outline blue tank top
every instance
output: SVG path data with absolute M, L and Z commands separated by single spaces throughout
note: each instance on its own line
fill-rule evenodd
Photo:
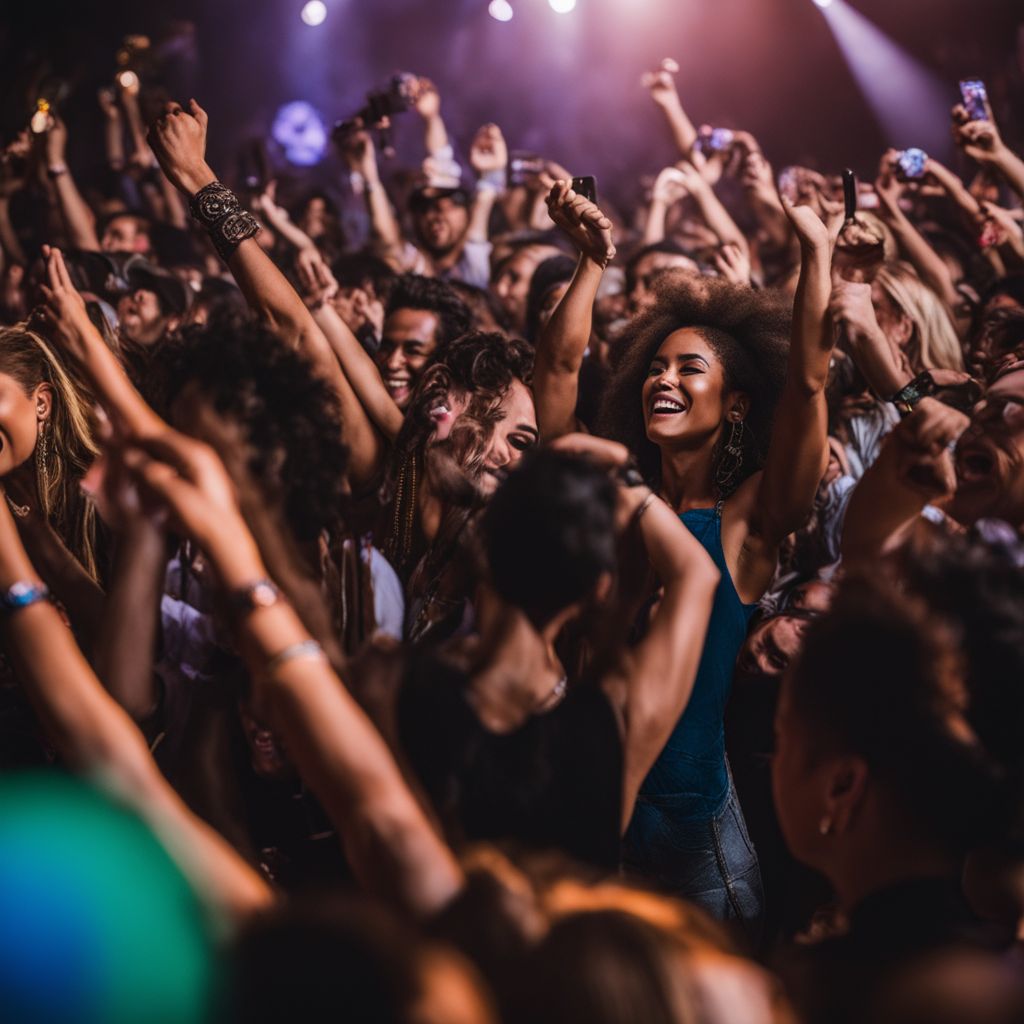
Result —
M 707 821 L 719 813 L 728 796 L 729 784 L 725 755 L 724 714 L 730 691 L 736 659 L 747 633 L 749 622 L 757 606 L 744 604 L 736 591 L 725 558 L 721 536 L 721 516 L 715 508 L 690 510 L 679 517 L 706 550 L 722 575 L 715 596 L 707 634 L 691 697 L 667 744 L 641 787 L 641 796 L 673 796 L 674 815 L 678 820 Z

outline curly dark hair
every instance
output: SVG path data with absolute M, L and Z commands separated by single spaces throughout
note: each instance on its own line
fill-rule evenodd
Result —
M 416 546 L 404 525 L 408 522 L 409 508 L 415 504 L 415 485 L 404 487 L 403 482 L 411 472 L 413 479 L 424 472 L 427 443 L 437 427 L 432 413 L 453 393 L 468 395 L 470 400 L 445 443 L 454 463 L 471 477 L 473 469 L 482 459 L 502 401 L 516 380 L 528 386 L 532 380 L 533 350 L 526 342 L 497 333 L 472 332 L 440 347 L 434 362 L 423 374 L 414 392 L 401 429 L 393 447 L 382 490 L 382 498 L 389 507 L 385 522 L 394 528 L 385 545 L 385 552 L 401 575 L 418 559 Z
M 664 340 L 675 331 L 688 328 L 698 331 L 722 362 L 726 389 L 740 391 L 751 399 L 745 423 L 742 468 L 733 481 L 733 488 L 764 465 L 775 411 L 784 384 L 792 318 L 792 305 L 782 293 L 748 288 L 709 278 L 695 280 L 687 274 L 688 287 L 680 287 L 679 275 L 665 274 L 655 287 L 657 301 L 651 310 L 636 319 L 621 342 L 621 355 L 605 391 L 597 423 L 597 433 L 624 443 L 636 457 L 642 472 L 653 485 L 659 481 L 661 464 L 660 449 L 646 437 L 641 395 L 643 382 L 654 357 Z
M 437 343 L 442 346 L 471 330 L 472 316 L 470 309 L 450 285 L 440 280 L 412 274 L 405 274 L 396 278 L 390 286 L 385 314 L 389 316 L 398 309 L 413 309 L 426 311 L 435 314 L 439 320 Z
M 165 414 L 188 386 L 195 387 L 221 413 L 240 423 L 252 450 L 249 468 L 255 479 L 270 493 L 283 494 L 286 519 L 300 542 L 314 541 L 322 530 L 337 527 L 345 504 L 344 482 L 349 454 L 341 439 L 341 413 L 331 387 L 315 375 L 309 363 L 266 327 L 254 322 L 222 321 L 209 328 L 187 328 L 176 341 L 164 347 L 151 368 L 162 389 L 161 402 Z

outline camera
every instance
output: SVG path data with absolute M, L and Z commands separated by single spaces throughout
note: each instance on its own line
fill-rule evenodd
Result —
M 928 156 L 921 148 L 912 147 L 902 151 L 897 159 L 898 176 L 904 180 L 916 180 L 924 177 Z
M 397 73 L 390 80 L 385 89 L 368 92 L 365 106 L 350 117 L 337 122 L 332 131 L 332 138 L 336 141 L 361 128 L 380 129 L 385 121 L 397 114 L 405 112 L 412 107 L 419 80 L 416 75 L 409 73 Z

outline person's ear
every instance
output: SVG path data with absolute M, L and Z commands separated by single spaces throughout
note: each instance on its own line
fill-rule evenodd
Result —
M 726 420 L 731 423 L 738 423 L 746 420 L 750 407 L 750 401 L 749 396 L 741 392 L 737 392 L 731 395 L 727 403 Z
M 41 424 L 50 420 L 53 409 L 53 391 L 52 386 L 48 383 L 41 383 L 35 390 L 33 394 L 33 398 L 36 404 L 36 408 L 37 422 Z
M 611 572 L 605 571 L 600 574 L 594 586 L 593 593 L 593 601 L 597 604 L 603 604 L 608 601 L 612 591 L 613 585 L 613 576 Z
M 835 760 L 831 766 L 825 798 L 826 809 L 821 828 L 822 834 L 832 833 L 841 835 L 848 831 L 855 819 L 864 799 L 869 779 L 869 770 L 867 764 L 862 758 L 854 756 L 843 756 Z
M 914 322 L 906 313 L 902 313 L 896 321 L 893 329 L 894 333 L 893 340 L 900 349 L 904 349 L 910 341 L 914 332 Z

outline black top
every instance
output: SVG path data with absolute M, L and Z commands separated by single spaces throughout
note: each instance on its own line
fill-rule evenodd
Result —
M 468 677 L 462 670 L 435 657 L 419 657 L 406 675 L 398 701 L 398 723 L 402 746 L 453 842 L 511 840 L 534 848 L 559 850 L 576 860 L 614 870 L 619 862 L 623 764 L 622 740 L 615 712 L 600 687 L 580 684 L 552 711 L 531 716 L 519 729 L 503 735 L 486 730 L 464 695 Z
M 967 903 L 957 882 L 941 878 L 918 878 L 896 884 L 866 897 L 850 915 L 848 932 L 810 946 L 794 948 L 779 958 L 778 969 L 800 1014 L 808 1024 L 871 1020 L 874 1002 L 886 983 L 917 959 L 942 950 L 964 948 L 996 953 L 1008 949 L 1013 937 L 1004 929 L 979 920 Z

